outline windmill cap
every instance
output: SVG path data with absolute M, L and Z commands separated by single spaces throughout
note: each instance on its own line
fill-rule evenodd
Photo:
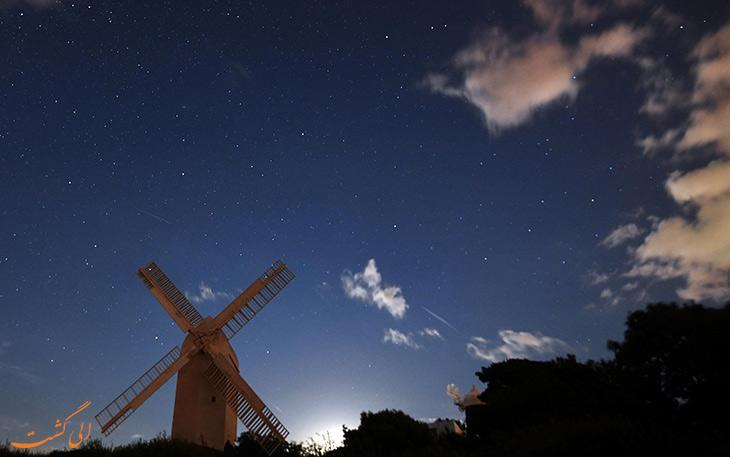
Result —
M 466 407 L 480 405 L 484 405 L 485 403 L 477 397 L 483 392 L 474 386 L 473 385 L 470 391 L 464 395 L 463 400 L 463 406 Z

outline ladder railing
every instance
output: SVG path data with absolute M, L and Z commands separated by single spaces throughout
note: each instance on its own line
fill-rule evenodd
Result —
M 107 436 L 122 423 L 134 410 L 129 404 L 145 389 L 157 379 L 171 366 L 180 358 L 181 352 L 180 347 L 176 346 L 164 356 L 117 397 L 94 417 L 100 426 L 103 433 Z
M 236 312 L 231 317 L 223 326 L 222 330 L 229 339 L 239 331 L 259 312 L 290 282 L 294 279 L 294 274 L 281 261 L 277 261 L 272 265 L 254 282 L 253 286 L 259 289 L 257 293 L 251 298 Z M 247 293 L 247 289 L 242 295 Z
M 223 396 L 226 402 L 235 412 L 237 416 L 265 451 L 270 455 L 284 442 L 289 434 L 287 430 L 260 399 L 255 400 L 263 406 L 260 410 L 253 407 L 249 401 L 217 366 L 213 361 L 204 373 L 207 378 Z
M 192 327 L 193 327 L 203 320 L 201 315 L 185 296 L 153 261 L 144 269 L 156 284 L 151 283 L 141 272 L 139 275 L 148 288 L 152 289 L 156 285 L 168 299 L 182 314 Z

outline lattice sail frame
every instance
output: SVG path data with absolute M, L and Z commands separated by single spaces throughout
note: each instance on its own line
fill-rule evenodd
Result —
M 244 380 L 241 376 L 237 374 L 225 360 L 220 360 L 220 356 L 213 358 L 204 375 L 215 387 L 256 440 L 266 451 L 270 455 L 283 443 L 285 442 L 289 432 Z
M 147 398 L 187 363 L 190 355 L 183 356 L 179 347 L 176 346 L 164 356 L 108 405 L 94 417 L 102 428 L 102 432 L 107 436 L 113 431 Z
M 281 261 L 277 261 L 269 268 L 216 317 L 215 326 L 222 329 L 227 338 L 232 338 L 287 285 L 294 278 L 294 274 Z
M 213 354 L 208 354 L 212 361 L 204 375 L 224 397 L 229 405 L 263 448 L 270 455 L 284 442 L 289 433 L 258 396 L 227 361 Z M 152 395 L 158 389 L 182 368 L 199 350 L 208 353 L 204 345 L 182 353 L 177 345 L 95 416 L 104 434 L 108 436 Z M 214 320 L 213 331 L 220 329 L 228 339 L 234 336 L 284 288 L 295 276 L 282 261 L 276 261 L 243 292 L 218 314 Z M 198 311 L 155 263 L 151 262 L 136 273 L 184 332 L 195 333 L 195 328 L 204 320 Z
M 203 319 L 201 315 L 184 294 L 182 294 L 162 270 L 153 262 L 138 270 L 137 274 L 151 292 L 179 325 L 184 332 L 188 332 L 200 323 Z

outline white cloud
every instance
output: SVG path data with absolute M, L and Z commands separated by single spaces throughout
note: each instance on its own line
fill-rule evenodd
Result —
M 695 107 L 690 116 L 688 125 L 678 147 L 683 149 L 710 144 L 714 144 L 726 154 L 730 153 L 730 102 L 730 25 L 727 25 L 717 32 L 704 38 L 695 48 L 693 55 L 697 60 L 695 71 L 697 76 L 692 97 Z
M 400 287 L 396 286 L 384 286 L 381 275 L 378 270 L 375 259 L 370 259 L 362 272 L 353 273 L 346 269 L 341 276 L 344 291 L 349 298 L 356 299 L 375 305 L 380 309 L 385 309 L 394 317 L 399 319 L 404 317 L 409 305 L 407 304 Z
M 543 335 L 539 332 L 533 333 L 523 331 L 501 330 L 498 333 L 501 340 L 500 344 L 492 344 L 487 340 L 479 336 L 472 337 L 467 345 L 467 352 L 475 359 L 497 362 L 514 358 L 539 358 L 554 355 L 561 352 L 566 352 L 570 350 L 570 346 L 560 339 Z
M 441 339 L 445 339 L 443 337 L 437 329 L 433 328 L 424 328 L 418 333 L 422 336 L 427 336 L 433 338 Z
M 628 299 L 627 295 L 638 288 L 638 282 L 631 282 L 617 289 L 606 288 L 602 289 L 599 295 L 600 300 L 596 302 L 592 302 L 584 306 L 584 309 L 593 311 L 602 312 L 610 311 L 616 308 Z M 633 302 L 641 301 L 645 295 L 642 291 L 634 296 L 631 300 Z
M 724 160 L 720 160 L 709 163 L 706 167 L 683 174 L 676 172 L 671 175 L 665 184 L 670 195 L 679 203 L 694 202 L 700 203 L 717 197 L 721 197 L 730 191 L 730 161 Z M 730 122 L 727 127 L 730 129 Z
M 384 329 L 384 335 L 382 341 L 385 343 L 391 343 L 395 345 L 400 345 L 408 347 L 414 349 L 420 349 L 420 345 L 416 343 L 412 334 L 410 333 L 407 334 L 392 328 Z
M 635 223 L 630 223 L 618 227 L 611 232 L 608 236 L 601 241 L 601 244 L 610 248 L 618 246 L 626 241 L 640 236 L 643 232 Z
M 584 24 L 595 20 L 600 16 L 603 11 L 598 5 L 591 5 L 584 1 L 580 0 L 564 1 L 566 0 L 524 0 L 523 3 L 531 10 L 533 15 L 536 20 L 551 29 L 557 29 L 564 23 L 571 23 Z
M 221 298 L 232 299 L 234 296 L 226 292 L 219 291 L 215 291 L 208 285 L 202 280 L 199 285 L 199 290 L 197 294 L 189 294 L 187 291 L 185 294 L 186 298 L 192 302 L 198 304 L 207 301 L 212 301 L 216 299 Z
M 594 271 L 588 271 L 588 280 L 591 285 L 598 285 L 606 282 L 610 279 L 610 275 L 605 273 L 601 273 Z
M 527 122 L 537 110 L 560 100 L 570 100 L 576 96 L 580 88 L 579 77 L 593 60 L 603 57 L 626 57 L 645 36 L 645 31 L 625 24 L 619 24 L 605 32 L 583 36 L 576 43 L 568 44 L 561 39 L 560 30 L 563 25 L 587 20 L 600 14 L 600 10 L 583 1 L 563 2 L 549 2 L 526 0 L 522 2 L 543 26 L 543 32 L 521 39 L 514 39 L 498 29 L 486 31 L 453 58 L 452 71 L 459 75 L 452 78 L 444 74 L 429 74 L 424 80 L 425 85 L 435 92 L 448 96 L 462 98 L 475 106 L 483 113 L 486 124 L 491 131 L 514 127 Z
M 691 73 L 694 77 L 694 83 L 689 94 L 683 94 L 685 102 L 679 106 L 690 111 L 683 121 L 641 141 L 645 151 L 661 148 L 674 150 L 680 155 L 687 156 L 701 149 L 697 155 L 701 159 L 709 153 L 719 157 L 704 166 L 690 171 L 674 171 L 666 181 L 667 192 L 683 210 L 683 214 L 657 220 L 652 230 L 634 253 L 633 264 L 626 277 L 644 277 L 663 280 L 683 278 L 687 283 L 676 291 L 681 298 L 699 300 L 707 298 L 722 301 L 730 298 L 730 197 L 730 91 L 730 23 L 715 32 L 706 36 L 695 46 L 690 56 L 694 63 Z
M 601 288 L 597 298 L 583 307 L 586 310 L 604 312 L 613 310 L 621 304 L 627 302 L 634 303 L 643 302 L 646 298 L 646 289 L 640 289 L 640 282 L 635 280 L 630 282 L 626 282 L 622 285 L 618 284 L 614 287 L 608 287 L 604 286 Z M 667 277 L 677 278 L 680 274 L 675 270 L 670 268 L 666 268 L 662 271 L 653 265 L 643 265 L 645 266 L 633 268 L 631 271 L 612 277 L 605 275 L 600 275 L 594 272 L 589 272 L 589 280 L 596 276 L 599 280 L 593 280 L 589 283 L 594 286 L 602 284 L 611 279 L 617 282 L 628 277 L 634 278 L 639 277 L 651 276 L 655 274 L 661 274 Z
M 648 57 L 641 57 L 636 60 L 643 72 L 642 79 L 642 85 L 647 92 L 647 97 L 640 111 L 654 118 L 660 118 L 680 108 L 687 106 L 687 101 L 679 78 L 676 78 L 662 62 Z M 675 131 L 672 135 L 666 135 L 660 143 L 653 145 L 649 144 L 643 145 L 646 152 L 651 152 L 655 147 L 669 144 L 674 140 L 673 136 L 677 136 Z
M 637 143 L 642 149 L 645 155 L 651 156 L 653 154 L 657 151 L 669 148 L 674 146 L 680 133 L 677 129 L 669 129 L 659 136 L 650 135 L 638 141 Z

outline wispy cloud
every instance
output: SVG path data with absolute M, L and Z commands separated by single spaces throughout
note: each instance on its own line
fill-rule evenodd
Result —
M 690 92 L 682 95 L 689 103 L 689 114 L 677 124 L 676 119 L 682 116 L 669 117 L 671 124 L 655 135 L 642 140 L 645 147 L 670 149 L 680 156 L 687 156 L 698 150 L 698 158 L 706 157 L 709 151 L 715 158 L 702 167 L 689 171 L 676 170 L 665 182 L 667 192 L 684 211 L 682 214 L 658 220 L 652 230 L 633 254 L 633 265 L 625 275 L 632 278 L 642 277 L 661 280 L 683 278 L 687 284 L 676 291 L 681 298 L 698 300 L 713 299 L 719 302 L 730 298 L 730 201 L 730 99 L 730 23 L 706 36 L 696 44 L 689 58 L 694 64 L 691 74 L 695 80 Z
M 404 317 L 409 306 L 406 301 L 399 286 L 385 286 L 376 264 L 375 259 L 370 259 L 362 272 L 353 273 L 347 269 L 341 274 L 341 279 L 344 291 L 349 298 L 356 299 L 368 303 L 376 305 L 379 309 L 384 309 L 390 313 L 395 318 L 400 319 Z
M 601 241 L 601 245 L 611 248 L 618 246 L 629 240 L 639 237 L 644 232 L 636 224 L 632 223 L 626 224 L 616 228 L 605 238 Z
M 25 366 L 10 364 L 0 361 L 0 372 L 11 376 L 15 376 L 27 382 L 34 384 L 38 384 L 42 382 L 42 378 L 34 373 L 34 372 Z
M 443 340 L 444 339 L 443 337 L 437 329 L 433 328 L 424 328 L 418 332 L 420 335 Z
M 60 0 L 0 0 L 0 9 L 3 9 L 13 7 L 21 7 L 28 6 L 32 7 L 36 9 L 42 9 L 57 5 L 63 4 Z
M 608 281 L 612 277 L 606 273 L 601 273 L 594 271 L 589 271 L 587 275 L 588 282 L 592 285 L 597 285 L 602 284 Z
M 12 345 L 12 343 L 8 340 L 4 340 L 0 342 L 0 355 L 4 354 Z
M 549 2 L 525 0 L 522 5 L 530 11 L 540 26 L 540 32 L 532 35 L 511 35 L 497 28 L 487 30 L 454 57 L 449 72 L 428 74 L 423 83 L 434 92 L 463 99 L 472 104 L 482 112 L 485 122 L 491 131 L 515 127 L 528 121 L 536 111 L 557 101 L 575 98 L 581 87 L 580 77 L 594 60 L 604 57 L 628 57 L 634 48 L 646 35 L 646 31 L 621 23 L 600 33 L 586 34 L 569 43 L 562 39 L 562 29 L 578 24 L 586 24 L 603 14 L 604 10 L 584 1 L 562 2 Z M 623 2 L 616 2 L 612 8 L 619 8 Z
M 621 284 L 618 282 L 622 279 L 626 279 L 627 274 L 617 277 L 615 282 L 618 283 L 613 287 L 605 287 L 601 289 L 598 300 L 595 301 L 584 307 L 584 309 L 600 312 L 608 312 L 617 309 L 620 305 L 630 303 L 640 303 L 646 301 L 648 294 L 646 287 L 642 287 L 639 281 L 632 281 Z
M 384 335 L 382 341 L 385 343 L 391 343 L 395 345 L 404 346 L 408 347 L 412 349 L 419 349 L 422 347 L 418 344 L 417 344 L 412 333 L 404 333 L 392 328 L 384 329 Z
M 202 280 L 199 285 L 199 290 L 197 294 L 191 294 L 186 291 L 185 296 L 192 302 L 198 304 L 207 301 L 212 301 L 220 298 L 233 299 L 233 295 L 229 293 L 221 291 L 215 291 L 208 285 Z
M 474 359 L 496 362 L 514 358 L 540 358 L 553 355 L 571 350 L 570 346 L 560 339 L 543 335 L 539 332 L 533 333 L 524 331 L 500 330 L 498 334 L 501 341 L 493 343 L 483 337 L 473 336 L 466 345 L 467 351 Z
M 14 432 L 26 429 L 30 426 L 29 422 L 24 420 L 20 420 L 14 417 L 4 414 L 0 413 L 0 430 L 8 432 Z

